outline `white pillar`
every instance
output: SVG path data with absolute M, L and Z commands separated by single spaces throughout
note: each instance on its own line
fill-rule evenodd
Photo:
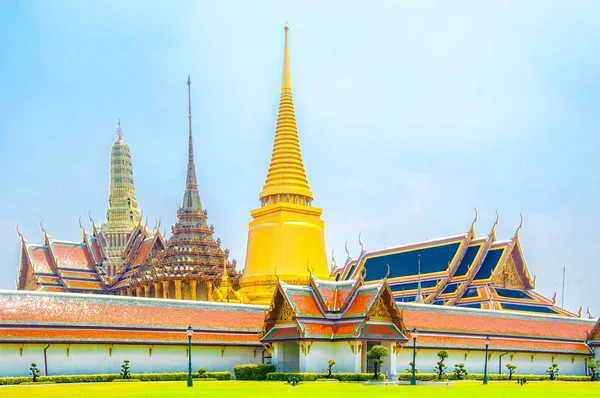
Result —
M 396 373 L 397 373 L 396 368 L 396 356 L 394 353 L 395 342 L 383 342 L 380 344 L 387 349 L 389 353 L 388 357 L 382 358 L 385 361 L 381 368 L 381 373 L 386 375 L 389 380 L 395 379 Z

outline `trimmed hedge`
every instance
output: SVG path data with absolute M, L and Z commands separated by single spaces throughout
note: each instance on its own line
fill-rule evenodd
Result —
M 549 381 L 550 379 L 548 375 L 533 375 L 513 374 L 512 381 L 516 382 L 520 378 L 524 378 L 528 381 Z M 420 381 L 438 381 L 442 382 L 446 380 L 446 375 L 443 376 L 441 380 L 437 378 L 437 374 L 433 373 L 416 373 L 416 379 Z M 559 376 L 554 377 L 556 381 L 575 381 L 579 382 L 584 381 L 591 381 L 591 376 Z M 509 374 L 488 374 L 488 380 L 493 381 L 509 381 Z M 483 374 L 469 374 L 462 380 L 483 380 Z M 408 381 L 411 379 L 411 373 L 401 373 L 397 375 L 399 380 Z M 457 379 L 454 374 L 447 374 L 449 380 L 453 381 Z
M 97 374 L 93 375 L 70 375 L 48 376 L 42 376 L 38 377 L 38 384 L 59 383 L 88 383 L 101 382 L 126 381 L 131 379 L 122 379 L 121 375 L 115 374 Z M 161 373 L 139 374 L 131 374 L 132 379 L 142 381 L 183 381 L 187 380 L 188 372 L 179 372 L 177 373 Z M 13 385 L 32 382 L 30 377 L 8 377 L 4 378 L 0 378 L 0 385 Z M 231 373 L 227 371 L 225 372 L 206 372 L 203 378 L 210 378 L 216 380 L 231 380 Z M 196 373 L 192 373 L 192 377 L 197 380 L 201 380 Z
M 115 379 L 111 382 L 140 382 L 140 380 L 138 379 L 133 379 L 129 378 L 127 379 Z
M 282 372 L 273 372 L 267 374 L 266 380 L 275 381 L 286 381 L 290 378 L 295 377 L 302 381 L 315 381 L 318 379 L 328 379 L 328 373 L 304 373 Z M 375 380 L 372 373 L 332 373 L 331 378 L 340 381 L 370 381 Z M 379 374 L 377 380 L 383 381 L 385 376 L 383 374 Z
M 275 372 L 275 366 L 271 364 L 246 364 L 244 365 L 240 365 L 233 368 L 234 370 L 235 378 L 238 380 L 267 380 L 267 374 Z

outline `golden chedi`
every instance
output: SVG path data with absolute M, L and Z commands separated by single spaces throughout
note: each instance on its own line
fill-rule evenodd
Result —
M 271 300 L 278 278 L 290 284 L 306 284 L 311 274 L 326 280 L 329 276 L 326 255 L 324 232 L 324 222 L 320 217 L 323 209 L 312 207 L 313 195 L 309 187 L 302 159 L 293 103 L 288 44 L 288 26 L 285 25 L 285 35 L 283 69 L 280 103 L 272 156 L 265 184 L 260 196 L 261 207 L 251 211 L 252 220 L 249 224 L 248 240 L 245 270 L 240 280 L 241 292 L 251 304 L 269 304 Z

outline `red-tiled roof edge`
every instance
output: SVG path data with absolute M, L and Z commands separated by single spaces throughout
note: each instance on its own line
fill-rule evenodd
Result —
M 160 303 L 167 303 L 204 306 L 213 306 L 236 307 L 260 309 L 268 309 L 269 306 L 250 304 L 246 304 L 219 302 L 199 301 L 157 298 L 151 298 L 113 295 L 107 294 L 94 294 L 62 292 L 46 292 L 23 290 L 0 289 L 0 296 L 5 295 L 20 295 L 25 296 L 30 295 L 37 296 L 60 297 L 74 297 L 105 300 L 115 303 L 120 301 L 124 303 L 131 302 L 150 301 Z
M 531 320 L 540 319 L 545 319 L 560 322 L 587 323 L 591 325 L 592 320 L 585 319 L 542 314 L 530 313 L 509 312 L 508 311 L 481 309 L 464 307 L 450 306 L 443 306 L 403 302 L 398 304 L 400 309 L 406 308 L 410 311 L 410 307 L 425 309 L 434 312 L 444 312 L 448 313 L 455 312 L 464 314 L 470 312 L 479 314 L 485 316 L 497 316 L 501 318 L 504 317 L 527 318 Z

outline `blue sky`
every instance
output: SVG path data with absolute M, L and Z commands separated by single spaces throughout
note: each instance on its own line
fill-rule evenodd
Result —
M 600 68 L 600 4 L 593 1 L 453 1 L 296 2 L 16 1 L 0 2 L 0 174 L 0 288 L 13 288 L 17 273 L 20 243 L 15 231 L 16 223 L 31 242 L 41 242 L 40 219 L 53 238 L 80 240 L 77 218 L 91 212 L 97 223 L 102 222 L 107 203 L 110 149 L 118 116 L 132 153 L 138 203 L 151 220 L 160 217 L 163 225 L 171 226 L 184 191 L 187 126 L 187 72 L 191 73 L 197 174 L 203 203 L 217 234 L 241 266 L 244 262 L 250 209 L 259 206 L 258 197 L 268 168 L 279 100 L 284 22 L 289 21 L 294 98 L 304 160 L 316 206 L 323 207 L 328 251 L 335 250 L 338 263 L 345 261 L 344 241 L 356 256 L 359 231 L 368 250 L 467 232 L 476 206 L 479 210 L 478 235 L 487 235 L 499 210 L 498 238 L 512 238 L 522 212 L 526 222 L 520 236 L 531 273 L 537 275 L 537 291 L 549 297 L 561 288 L 562 268 L 567 267 L 566 308 L 576 312 L 580 305 L 599 315 L 597 284 L 600 279 L 600 250 L 597 243 L 599 182 Z

